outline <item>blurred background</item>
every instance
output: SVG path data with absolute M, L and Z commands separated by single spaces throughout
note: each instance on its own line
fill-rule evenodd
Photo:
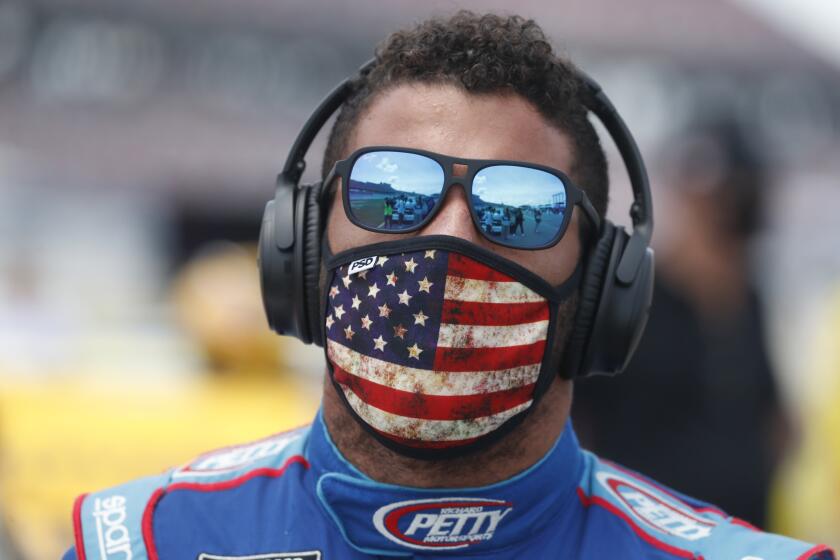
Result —
M 319 351 L 270 335 L 263 316 L 253 255 L 263 209 L 291 141 L 315 104 L 330 88 L 371 56 L 374 45 L 393 29 L 461 7 L 509 13 L 508 2 L 225 1 L 0 0 L 0 559 L 56 558 L 72 542 L 70 515 L 74 495 L 183 462 L 202 450 L 262 436 L 308 422 L 318 405 L 323 360 Z M 840 546 L 840 366 L 840 4 L 824 1 L 720 0 L 521 0 L 517 13 L 537 19 L 558 47 L 601 82 L 637 137 L 651 172 L 656 205 L 659 287 L 648 336 L 624 380 L 621 399 L 601 380 L 580 384 L 575 416 L 580 435 L 594 450 L 634 467 L 653 457 L 626 448 L 665 450 L 653 466 L 668 484 L 686 470 L 666 458 L 680 455 L 725 495 L 707 497 L 772 530 Z M 627 224 L 628 182 L 611 144 L 612 218 Z M 622 421 L 633 426 L 634 444 L 623 448 L 608 437 Z M 314 180 L 324 139 L 312 151 L 306 178 Z M 742 504 L 734 494 L 751 487 Z M 667 333 L 686 333 L 669 344 Z

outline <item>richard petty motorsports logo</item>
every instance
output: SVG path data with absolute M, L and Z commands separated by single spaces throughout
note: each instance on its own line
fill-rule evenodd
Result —
M 491 539 L 500 523 L 513 510 L 511 502 L 487 499 L 452 497 L 454 498 L 414 500 L 393 503 L 379 508 L 373 516 L 374 525 L 381 534 L 393 542 L 415 549 L 432 550 L 464 548 Z

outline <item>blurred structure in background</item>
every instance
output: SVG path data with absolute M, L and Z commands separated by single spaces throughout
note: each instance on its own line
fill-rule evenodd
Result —
M 320 97 L 369 57 L 375 44 L 400 25 L 457 8 L 510 12 L 510 2 L 431 0 L 427 2 L 207 0 L 193 2 L 76 0 L 0 0 L 0 501 L 10 538 L 24 559 L 57 558 L 71 541 L 69 513 L 74 494 L 165 468 L 207 448 L 252 439 L 308 420 L 317 405 L 322 352 L 276 338 L 276 355 L 263 335 L 227 331 L 257 318 L 256 268 L 247 267 L 243 252 L 256 240 L 262 210 L 292 139 Z M 805 354 L 827 293 L 840 279 L 840 189 L 840 55 L 813 48 L 800 29 L 776 26 L 808 12 L 800 0 L 793 17 L 767 17 L 758 0 L 636 0 L 631 8 L 618 0 L 526 0 L 516 3 L 516 12 L 537 19 L 556 44 L 603 84 L 647 154 L 656 154 L 697 107 L 726 109 L 765 138 L 777 188 L 767 202 L 767 227 L 756 241 L 758 292 L 767 310 L 769 353 L 779 372 L 780 397 L 798 417 L 808 411 L 813 370 Z M 682 224 L 665 200 L 667 182 L 653 169 L 658 242 L 667 241 Z M 618 197 L 629 191 L 623 174 L 611 177 Z M 205 246 L 234 243 L 244 248 L 226 250 L 227 257 Z M 314 155 L 303 180 L 314 179 L 320 163 Z M 818 538 L 840 545 L 840 531 Z M 627 208 L 627 200 L 614 200 L 612 208 Z M 276 359 L 278 375 L 265 375 Z
M 722 507 L 726 512 L 760 527 L 766 527 L 767 502 L 772 479 L 790 432 L 766 346 L 764 315 L 750 263 L 749 243 L 762 225 L 773 174 L 757 144 L 760 139 L 747 137 L 744 126 L 728 115 L 698 115 L 667 144 L 663 161 L 665 186 L 670 189 L 668 211 L 681 225 L 658 251 L 654 300 L 648 325 L 639 347 L 626 372 L 617 378 L 589 378 L 576 383 L 573 416 L 584 446 L 689 495 Z

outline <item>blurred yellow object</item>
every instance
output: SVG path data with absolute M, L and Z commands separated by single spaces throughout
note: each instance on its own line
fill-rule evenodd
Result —
M 104 386 L 99 382 L 87 384 L 78 380 L 37 384 L 4 384 L 0 393 L 0 498 L 12 538 L 26 559 L 58 558 L 72 543 L 71 508 L 75 496 L 177 465 L 206 450 L 250 440 L 308 423 L 317 409 L 319 395 L 288 380 L 252 378 L 243 380 L 204 376 L 163 386 Z
M 840 290 L 829 304 L 828 321 L 817 331 L 810 365 L 815 369 L 808 379 L 809 389 L 801 420 L 803 440 L 798 450 L 782 471 L 772 499 L 771 508 L 771 529 L 807 540 L 826 543 L 840 551 L 840 403 L 840 318 Z
M 256 248 L 228 242 L 214 242 L 204 247 L 184 265 L 172 285 L 172 301 L 179 322 L 204 351 L 208 365 L 214 373 L 226 374 L 275 376 L 280 365 L 283 343 L 268 327 L 262 303 L 256 259 Z

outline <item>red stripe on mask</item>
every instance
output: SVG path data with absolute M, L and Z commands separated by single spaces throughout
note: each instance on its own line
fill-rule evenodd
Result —
M 511 277 L 493 269 L 472 259 L 452 252 L 449 256 L 447 274 L 453 276 L 469 279 L 499 282 L 511 282 L 515 281 Z
M 468 325 L 505 326 L 535 322 L 549 319 L 549 310 L 546 302 L 533 302 L 514 304 L 501 304 L 444 300 L 441 323 Z
M 506 369 L 540 363 L 542 360 L 546 344 L 543 339 L 532 344 L 518 346 L 479 348 L 459 348 L 437 347 L 433 369 L 437 371 L 466 372 L 477 372 Z
M 334 366 L 334 379 L 349 388 L 364 402 L 381 410 L 400 416 L 428 420 L 468 420 L 500 413 L 526 402 L 533 397 L 534 383 L 497 392 L 470 395 L 444 396 L 409 392 L 385 386 L 354 375 Z

